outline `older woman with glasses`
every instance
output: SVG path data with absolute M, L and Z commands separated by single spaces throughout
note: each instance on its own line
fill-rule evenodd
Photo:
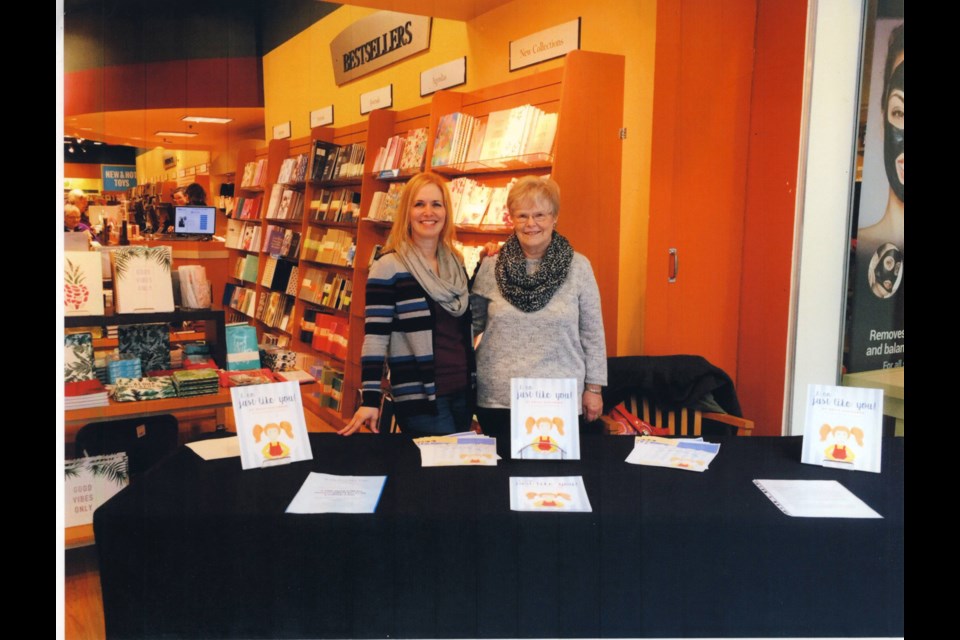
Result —
M 507 451 L 510 435 L 510 384 L 513 377 L 576 378 L 581 399 L 580 410 L 586 423 L 598 419 L 602 410 L 601 387 L 607 383 L 605 341 L 598 286 L 589 261 L 574 250 L 568 240 L 555 231 L 560 207 L 559 185 L 547 178 L 528 176 L 519 180 L 510 191 L 507 205 L 515 230 L 496 256 L 485 260 L 479 268 L 471 294 L 474 334 L 484 333 L 476 350 L 478 389 L 476 414 L 483 432 L 498 438 L 498 450 Z

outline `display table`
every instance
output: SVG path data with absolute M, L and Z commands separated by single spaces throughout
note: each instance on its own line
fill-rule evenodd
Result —
M 418 449 L 402 436 L 310 434 L 314 460 L 269 469 L 241 471 L 239 458 L 206 462 L 184 448 L 94 512 L 107 637 L 283 638 L 288 637 L 497 637 L 898 636 L 904 635 L 903 438 L 884 440 L 882 474 L 835 470 L 800 464 L 801 438 L 726 438 L 710 469 L 703 473 L 627 465 L 624 460 L 632 446 L 632 437 L 584 436 L 581 462 L 502 461 L 498 467 L 420 468 Z M 785 516 L 751 483 L 754 478 L 836 479 L 880 513 L 884 519 L 804 519 Z M 375 515 L 290 515 L 283 512 L 311 470 L 336 474 L 389 476 Z M 582 475 L 594 512 L 581 514 L 522 513 L 509 511 L 509 476 Z

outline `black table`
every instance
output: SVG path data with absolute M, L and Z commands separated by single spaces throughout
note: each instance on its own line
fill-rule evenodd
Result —
M 184 448 L 98 509 L 94 518 L 108 637 L 507 637 L 900 636 L 904 634 L 903 438 L 884 440 L 882 474 L 834 470 L 799 464 L 801 438 L 726 438 L 709 471 L 698 473 L 625 464 L 633 438 L 584 436 L 581 462 L 502 461 L 498 467 L 419 468 L 419 450 L 402 436 L 311 434 L 314 460 L 269 469 L 241 471 L 239 458 L 206 462 Z M 809 519 L 784 516 L 752 483 L 754 478 L 837 479 L 885 518 L 881 519 Z M 311 470 L 346 475 L 388 475 L 376 515 L 288 515 L 283 512 Z M 522 513 L 509 511 L 509 476 L 582 475 L 594 512 L 583 514 Z

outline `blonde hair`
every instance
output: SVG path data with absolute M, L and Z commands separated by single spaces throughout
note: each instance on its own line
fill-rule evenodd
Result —
M 519 179 L 510 190 L 507 199 L 507 208 L 512 216 L 516 208 L 532 202 L 544 202 L 550 206 L 555 217 L 559 215 L 560 207 L 560 189 L 558 184 L 550 178 L 530 175 Z
M 396 217 L 389 236 L 385 244 L 384 251 L 395 251 L 412 246 L 412 237 L 410 219 L 410 213 L 417 196 L 422 188 L 430 184 L 434 184 L 440 189 L 445 212 L 444 224 L 440 237 L 440 243 L 447 247 L 453 255 L 459 255 L 453 244 L 456 239 L 450 193 L 445 179 L 436 173 L 430 172 L 422 172 L 412 177 L 406 184 L 401 194 Z

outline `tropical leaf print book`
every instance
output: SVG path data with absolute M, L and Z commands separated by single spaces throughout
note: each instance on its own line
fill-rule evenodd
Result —
M 114 299 L 117 313 L 171 312 L 174 310 L 174 303 L 171 274 L 172 258 L 171 246 L 147 247 L 120 247 L 111 253 L 112 266 L 114 277 Z
M 810 384 L 808 390 L 801 462 L 835 468 L 880 473 L 881 463 L 883 390 Z
M 246 470 L 312 459 L 312 451 L 305 422 L 299 384 L 295 382 L 280 382 L 271 384 L 231 387 L 232 403 L 240 446 L 242 468 Z

